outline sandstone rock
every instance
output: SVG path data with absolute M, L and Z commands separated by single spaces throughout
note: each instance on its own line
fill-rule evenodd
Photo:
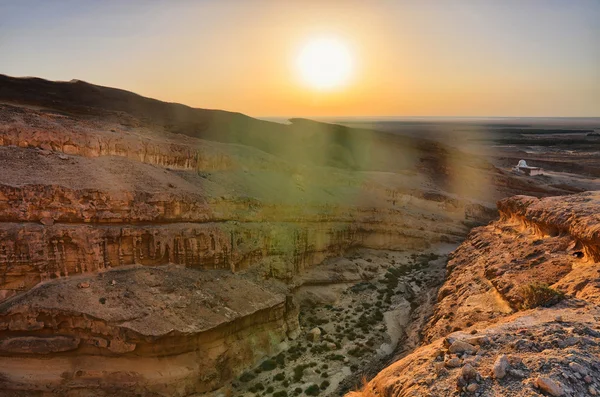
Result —
M 596 389 L 592 386 L 589 386 L 588 389 L 589 395 L 590 393 L 593 397 L 594 396 L 598 395 L 598 393 Z
M 539 377 L 535 379 L 534 384 L 540 389 L 554 397 L 559 397 L 564 395 L 564 391 L 562 386 L 557 382 L 547 377 Z
M 479 374 L 478 373 L 472 365 L 467 363 L 462 367 L 461 372 L 461 376 L 462 376 L 467 380 L 469 380 L 476 379 Z
M 472 383 L 468 385 L 466 389 L 467 389 L 467 391 L 472 393 L 476 391 L 478 388 L 478 384 L 474 383 Z
M 575 362 L 570 362 L 569 365 L 570 369 L 582 375 L 587 375 L 588 370 L 587 372 L 586 368 L 579 364 Z
M 445 362 L 445 364 L 447 367 L 454 368 L 458 367 L 462 364 L 462 360 L 457 357 L 453 357 Z
M 490 340 L 488 339 L 490 338 L 485 335 L 477 335 L 479 336 L 469 338 L 464 341 L 472 345 L 477 345 L 481 346 L 484 345 L 489 344 Z
M 54 219 L 50 217 L 44 217 L 40 219 L 40 223 L 41 223 L 46 226 L 50 226 L 54 224 Z
M 77 287 L 83 289 L 88 288 L 90 287 L 90 283 L 88 282 L 82 282 L 78 284 Z
M 448 349 L 451 353 L 465 353 L 472 354 L 476 352 L 477 350 L 474 346 L 466 342 L 459 340 L 457 340 L 452 343 L 451 344 Z
M 501 379 L 505 377 L 507 370 L 508 369 L 510 365 L 507 356 L 503 354 L 498 357 L 494 363 L 492 371 L 493 377 L 497 379 Z
M 26 336 L 20 337 L 16 336 L 0 341 L 0 352 L 6 353 L 25 354 L 44 354 L 65 352 L 76 349 L 80 343 L 80 339 L 76 337 L 55 336 L 43 337 L 32 337 Z
M 314 342 L 318 341 L 321 335 L 321 330 L 317 327 L 315 327 L 308 332 L 307 337 L 308 340 Z

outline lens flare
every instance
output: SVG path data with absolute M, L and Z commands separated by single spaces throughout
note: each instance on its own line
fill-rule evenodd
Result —
M 301 50 L 298 56 L 297 65 L 300 75 L 305 83 L 316 89 L 323 90 L 328 90 L 339 87 L 347 83 L 351 75 L 353 66 L 353 60 L 348 47 L 344 42 L 336 38 L 324 37 L 309 40 Z

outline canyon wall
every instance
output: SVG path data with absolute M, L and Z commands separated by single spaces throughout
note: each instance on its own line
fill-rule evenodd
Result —
M 534 197 L 516 196 L 497 202 L 502 218 L 486 226 L 473 229 L 466 240 L 452 254 L 447 266 L 448 276 L 439 293 L 433 316 L 423 330 L 423 346 L 384 370 L 361 390 L 350 396 L 451 396 L 455 394 L 497 396 L 575 396 L 596 395 L 600 389 L 600 260 L 597 255 L 600 244 L 600 192 L 587 192 L 570 196 L 539 199 Z
M 215 389 L 282 348 L 282 342 L 298 335 L 297 309 L 289 293 L 303 272 L 353 247 L 418 250 L 437 242 L 460 242 L 472 226 L 484 224 L 497 215 L 493 202 L 517 191 L 543 195 L 562 192 L 500 171 L 482 159 L 427 140 L 302 120 L 286 125 L 257 120 L 239 114 L 191 108 L 145 98 L 123 91 L 80 82 L 60 83 L 0 76 L 0 362 L 0 391 L 77 396 L 110 394 L 131 395 L 183 396 Z

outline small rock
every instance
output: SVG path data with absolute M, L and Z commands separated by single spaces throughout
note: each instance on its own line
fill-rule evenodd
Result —
M 63 154 L 59 154 L 58 157 L 59 159 L 64 160 L 68 160 L 68 156 L 67 156 Z
M 493 366 L 492 370 L 494 378 L 498 379 L 502 379 L 506 376 L 506 372 L 510 365 L 508 359 L 506 355 L 502 354 L 496 360 Z
M 117 284 L 116 280 L 112 279 L 114 280 L 111 280 L 111 285 L 113 285 L 113 286 Z
M 465 379 L 469 380 L 474 379 L 479 375 L 472 365 L 467 363 L 463 366 L 461 370 L 461 374 Z
M 554 397 L 559 397 L 564 395 L 564 391 L 561 385 L 557 382 L 549 378 L 545 377 L 537 377 L 534 383 L 538 388 Z
M 516 369 L 509 369 L 508 372 L 511 375 L 518 378 L 523 378 L 527 377 L 527 374 L 523 371 Z
M 462 362 L 457 356 L 446 361 L 445 364 L 448 367 L 455 368 L 460 366 Z
M 587 375 L 584 377 L 584 381 L 589 384 L 590 383 L 592 383 L 592 379 L 593 380 L 591 376 Z
M 596 396 L 598 393 L 594 387 L 593 386 L 589 386 L 588 389 L 589 394 L 593 395 L 591 396 Z
M 474 346 L 466 342 L 458 340 L 456 340 L 449 346 L 448 350 L 452 353 L 465 353 L 472 354 L 476 352 L 477 350 Z
M 467 389 L 468 392 L 475 392 L 478 388 L 478 384 L 474 383 L 472 383 L 468 385 L 466 389 Z
M 44 217 L 40 219 L 40 221 L 41 223 L 46 226 L 50 226 L 54 224 L 54 219 L 50 217 Z
M 83 289 L 88 288 L 90 287 L 90 283 L 88 282 L 82 282 L 78 284 L 78 288 Z
M 314 342 L 319 340 L 319 339 L 321 335 L 321 331 L 317 326 L 309 331 L 307 335 L 307 339 Z
M 337 347 L 335 343 L 329 342 L 328 341 L 327 345 L 326 345 L 329 350 L 335 350 Z
M 472 345 L 477 345 L 481 346 L 484 345 L 489 344 L 490 340 L 489 339 L 486 335 L 480 335 L 478 336 L 469 338 L 464 341 Z
M 581 365 L 575 362 L 570 362 L 569 365 L 570 369 L 582 375 L 587 375 L 587 370 Z

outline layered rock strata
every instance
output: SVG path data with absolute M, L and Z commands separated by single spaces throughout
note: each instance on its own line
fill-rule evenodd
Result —
M 355 392 L 351 396 L 418 396 L 425 395 L 448 396 L 459 394 L 494 396 L 534 396 L 538 395 L 567 396 L 597 395 L 600 388 L 600 267 L 598 255 L 600 226 L 600 192 L 587 192 L 571 196 L 540 199 L 524 196 L 517 196 L 498 202 L 501 219 L 487 226 L 474 229 L 466 240 L 452 255 L 447 267 L 448 277 L 440 291 L 434 314 L 424 330 L 424 345 L 389 367 L 367 384 L 362 392 Z

